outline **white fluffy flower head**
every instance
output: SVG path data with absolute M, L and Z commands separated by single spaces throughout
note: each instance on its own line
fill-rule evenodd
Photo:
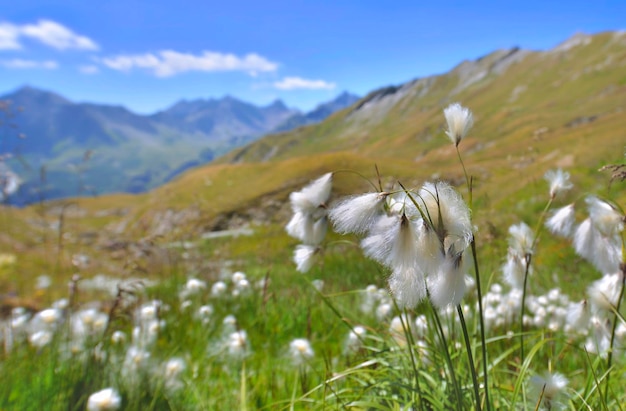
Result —
M 575 213 L 574 204 L 570 204 L 554 211 L 546 221 L 545 225 L 552 233 L 567 238 L 572 235 L 575 221 Z
M 120 408 L 121 404 L 121 397 L 115 389 L 111 388 L 107 388 L 93 394 L 88 398 L 87 407 L 87 411 L 95 411 L 116 410 Z
M 510 226 L 509 231 L 510 236 L 509 239 L 509 243 L 510 249 L 517 253 L 521 256 L 531 255 L 533 252 L 534 234 L 532 230 L 528 225 L 523 222 L 519 224 Z
M 458 146 L 460 142 L 466 135 L 473 124 L 473 116 L 471 111 L 457 103 L 453 103 L 444 110 L 444 115 L 446 119 L 448 128 L 446 133 L 452 142 L 457 146 Z
M 546 373 L 541 376 L 534 376 L 531 380 L 531 384 L 537 398 L 537 402 L 541 397 L 541 405 L 547 409 L 556 409 L 559 405 L 559 397 L 565 390 L 569 381 L 566 377 L 559 373 Z
M 332 184 L 332 173 L 328 173 L 314 181 L 299 191 L 290 193 L 290 199 L 294 212 L 301 212 L 308 214 L 315 215 L 315 212 L 323 205 L 327 202 L 330 195 Z
M 299 338 L 294 340 L 290 343 L 289 352 L 293 362 L 296 365 L 302 365 L 314 357 L 314 352 L 308 340 L 303 338 Z
M 573 186 L 569 179 L 571 174 L 560 169 L 555 170 L 548 170 L 544 176 L 545 180 L 549 183 L 550 189 L 549 188 L 550 197 L 553 198 L 560 193 L 568 190 L 572 188 Z

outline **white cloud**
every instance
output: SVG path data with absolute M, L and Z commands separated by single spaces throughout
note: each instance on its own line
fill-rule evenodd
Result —
M 0 23 L 0 50 L 11 50 L 20 49 L 21 47 L 18 41 L 19 31 L 17 27 L 9 23 Z
M 68 28 L 54 21 L 42 19 L 35 24 L 17 25 L 11 23 L 5 22 L 0 23 L 0 49 L 18 49 L 23 48 L 19 41 L 23 37 L 34 39 L 50 47 L 61 50 L 69 49 L 90 50 L 98 50 L 99 46 L 92 40 L 85 36 L 78 35 Z
M 327 82 L 323 80 L 313 80 L 305 79 L 298 77 L 285 77 L 280 81 L 273 83 L 274 87 L 283 90 L 308 89 L 312 90 L 317 89 L 324 89 L 331 90 L 335 88 L 337 84 Z
M 204 71 L 208 72 L 223 71 L 244 71 L 254 76 L 259 72 L 269 72 L 277 70 L 278 64 L 269 60 L 262 56 L 252 53 L 239 57 L 233 54 L 226 54 L 215 52 L 205 51 L 201 54 L 197 55 L 169 50 L 162 50 L 155 54 L 149 53 L 137 55 L 120 55 L 100 60 L 103 64 L 112 69 L 122 71 L 130 71 L 136 68 L 151 70 L 156 77 L 167 77 L 190 71 Z
M 99 68 L 97 66 L 93 65 L 80 65 L 78 69 L 81 73 L 86 74 L 95 74 L 99 72 Z
M 14 59 L 10 60 L 6 60 L 0 61 L 0 66 L 11 69 L 45 69 L 50 70 L 58 68 L 58 62 L 51 60 L 41 61 L 18 59 Z

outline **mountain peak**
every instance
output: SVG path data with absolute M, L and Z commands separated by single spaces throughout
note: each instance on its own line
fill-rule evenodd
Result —
M 269 109 L 278 110 L 289 110 L 289 109 L 281 99 L 275 99 L 273 102 L 263 108 Z
M 36 88 L 29 85 L 25 85 L 1 97 L 0 99 L 13 101 L 19 104 L 22 104 L 35 101 L 40 102 L 44 101 L 48 104 L 69 104 L 71 102 L 65 98 L 53 92 Z
M 578 32 L 563 42 L 559 44 L 550 51 L 555 52 L 560 52 L 567 51 L 573 48 L 581 45 L 585 45 L 589 44 L 592 40 L 592 36 L 588 34 L 582 32 Z

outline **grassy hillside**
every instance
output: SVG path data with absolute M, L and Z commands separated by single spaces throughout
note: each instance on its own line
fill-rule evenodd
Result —
M 353 170 L 375 181 L 377 165 L 387 187 L 399 180 L 410 187 L 431 178 L 444 178 L 460 186 L 463 175 L 455 151 L 444 134 L 442 108 L 456 100 L 473 110 L 477 123 L 461 148 L 469 173 L 476 177 L 475 218 L 485 239 L 493 238 L 494 231 L 485 227 L 503 227 L 542 209 L 546 189 L 542 177 L 547 169 L 559 167 L 569 170 L 579 190 L 570 196 L 582 195 L 582 190 L 605 190 L 609 176 L 596 171 L 602 164 L 622 162 L 626 143 L 626 68 L 626 34 L 606 33 L 593 36 L 578 36 L 547 52 L 531 52 L 520 50 L 497 51 L 476 61 L 463 62 L 448 73 L 377 91 L 318 125 L 303 127 L 291 132 L 269 136 L 233 152 L 210 165 L 191 170 L 168 184 L 141 195 L 113 195 L 75 199 L 38 205 L 21 210 L 4 208 L 1 250 L 18 255 L 15 271 L 27 273 L 18 281 L 4 277 L 4 291 L 42 273 L 59 273 L 68 278 L 73 254 L 89 254 L 91 261 L 86 276 L 100 272 L 129 274 L 133 270 L 147 270 L 143 265 L 162 262 L 168 254 L 165 245 L 173 241 L 197 239 L 202 233 L 250 224 L 284 224 L 288 217 L 287 194 L 324 172 L 340 170 Z M 335 194 L 367 190 L 369 185 L 353 172 L 337 174 Z M 137 250 L 149 243 L 151 255 L 147 257 Z M 153 262 L 131 262 L 137 256 Z

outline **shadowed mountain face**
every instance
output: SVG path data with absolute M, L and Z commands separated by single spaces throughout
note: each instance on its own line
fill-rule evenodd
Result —
M 237 146 L 247 143 L 289 122 L 289 118 L 307 115 L 287 107 L 280 99 L 267 106 L 260 107 L 232 98 L 187 101 L 182 100 L 166 110 L 147 116 L 135 114 L 122 106 L 114 106 L 72 102 L 54 93 L 30 87 L 24 87 L 0 98 L 5 104 L 1 152 L 12 155 L 7 165 L 20 176 L 22 187 L 8 199 L 9 203 L 21 205 L 39 200 L 98 193 L 121 192 L 141 192 L 159 185 L 192 167 L 205 163 Z M 341 106 L 331 101 L 324 113 L 315 115 L 316 121 L 320 121 Z

